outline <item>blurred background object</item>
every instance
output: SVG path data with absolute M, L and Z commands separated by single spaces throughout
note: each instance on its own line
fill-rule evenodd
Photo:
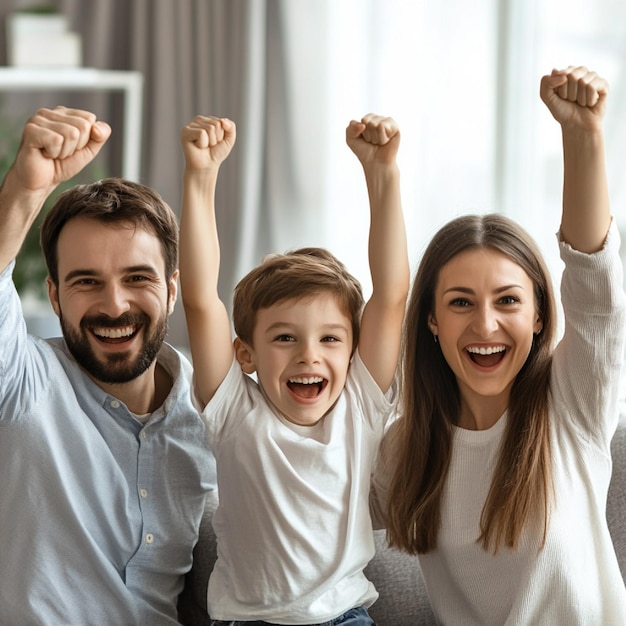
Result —
M 267 253 L 304 245 L 323 245 L 333 250 L 369 290 L 366 241 L 367 199 L 360 172 L 343 140 L 348 120 L 373 112 L 394 116 L 403 132 L 399 158 L 411 258 L 415 266 L 427 239 L 446 221 L 460 213 L 500 211 L 516 219 L 537 238 L 557 281 L 561 270 L 554 238 L 559 225 L 561 188 L 560 137 L 538 95 L 540 77 L 554 67 L 585 63 L 608 78 L 613 92 L 605 122 L 611 198 L 618 225 L 626 225 L 626 178 L 620 173 L 626 158 L 626 96 L 626 3 L 607 0 L 483 0 L 305 0 L 55 0 L 50 3 L 67 19 L 69 30 L 81 36 L 83 67 L 140 72 L 144 78 L 142 114 L 140 180 L 158 190 L 177 212 L 181 193 L 182 155 L 179 144 L 179 131 L 196 113 L 223 115 L 238 122 L 238 143 L 220 175 L 217 200 L 224 272 L 219 286 L 224 301 L 230 302 L 233 285 Z M 118 94 L 50 92 L 6 94 L 3 111 L 18 115 L 64 102 L 92 110 L 112 124 L 114 135 L 100 161 L 112 176 L 120 173 L 124 121 L 123 98 Z M 171 321 L 170 340 L 184 347 L 187 341 L 182 307 L 178 306 Z M 28 0 L 2 0 L 0 19 L 29 5 Z M 0 54 L 7 49 L 0 29 Z

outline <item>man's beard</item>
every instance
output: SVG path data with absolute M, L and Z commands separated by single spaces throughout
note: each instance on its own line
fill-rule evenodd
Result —
M 66 323 L 61 311 L 59 316 L 63 336 L 70 352 L 81 367 L 95 380 L 107 384 L 118 384 L 130 382 L 145 372 L 155 360 L 162 346 L 168 331 L 168 320 L 166 312 L 151 328 L 151 320 L 148 315 L 127 313 L 115 319 L 105 316 L 85 317 L 81 319 L 80 327 L 78 331 Z M 134 360 L 131 360 L 128 351 L 105 355 L 102 360 L 96 355 L 90 344 L 88 336 L 94 328 L 116 328 L 134 325 L 139 326 L 144 334 L 143 344 L 139 353 Z

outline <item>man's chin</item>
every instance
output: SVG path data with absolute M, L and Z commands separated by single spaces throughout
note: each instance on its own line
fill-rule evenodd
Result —
M 107 351 L 100 343 L 93 344 L 93 336 L 77 332 L 67 325 L 61 315 L 61 324 L 65 341 L 70 352 L 80 367 L 96 382 L 106 384 L 123 384 L 131 382 L 146 372 L 155 361 L 164 341 L 167 331 L 167 318 L 163 319 L 154 332 L 145 336 L 141 346 L 137 336 L 131 345 L 135 348 L 112 350 Z M 144 328 L 148 328 L 147 323 Z
M 100 382 L 110 384 L 122 384 L 130 382 L 138 378 L 148 370 L 155 359 L 157 355 L 143 353 L 132 357 L 130 351 L 126 351 L 113 354 L 108 354 L 101 358 L 94 356 L 89 359 L 77 359 L 78 363 L 83 367 L 92 378 Z

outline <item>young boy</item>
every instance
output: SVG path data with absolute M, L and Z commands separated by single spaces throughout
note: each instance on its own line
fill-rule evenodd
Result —
M 229 317 L 218 295 L 219 245 L 215 216 L 214 195 L 219 167 L 235 144 L 236 126 L 228 119 L 198 116 L 182 130 L 181 140 L 186 161 L 181 224 L 181 285 L 195 371 L 195 398 L 202 408 L 209 439 L 217 460 L 220 503 L 213 521 L 218 541 L 218 557 L 208 587 L 208 611 L 214 621 L 309 625 L 333 620 L 333 624 L 373 624 L 366 611 L 378 595 L 362 571 L 375 553 L 368 504 L 372 465 L 386 424 L 394 407 L 394 385 L 409 278 L 409 266 L 396 160 L 400 134 L 393 119 L 370 115 L 347 126 L 345 139 L 362 164 L 368 188 L 371 212 L 369 255 L 373 294 L 364 308 L 360 285 L 329 252 L 315 247 L 272 256 L 242 279 L 235 291 L 233 314 L 236 337 L 233 345 Z M 248 374 L 256 373 L 257 383 Z

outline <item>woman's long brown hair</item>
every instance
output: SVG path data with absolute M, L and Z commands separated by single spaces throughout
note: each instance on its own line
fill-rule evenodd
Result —
M 547 529 L 552 488 L 549 411 L 549 389 L 551 358 L 556 329 L 554 295 L 547 269 L 537 246 L 528 234 L 512 220 L 497 214 L 463 216 L 450 222 L 438 232 L 427 247 L 414 281 L 405 322 L 402 368 L 401 420 L 396 438 L 395 463 L 387 499 L 387 531 L 390 544 L 411 554 L 427 553 L 436 548 L 441 519 L 442 494 L 449 468 L 453 442 L 453 425 L 458 423 L 460 407 L 459 389 L 454 375 L 429 329 L 428 320 L 434 309 L 434 295 L 440 269 L 454 256 L 469 249 L 488 248 L 501 252 L 524 269 L 534 284 L 537 311 L 542 323 L 542 330 L 534 338 L 528 358 L 514 381 L 509 402 L 507 427 L 489 493 L 482 512 L 479 541 L 485 549 L 495 552 L 502 546 L 516 549 L 523 531 L 530 523 L 541 535 L 538 539 L 543 546 Z

